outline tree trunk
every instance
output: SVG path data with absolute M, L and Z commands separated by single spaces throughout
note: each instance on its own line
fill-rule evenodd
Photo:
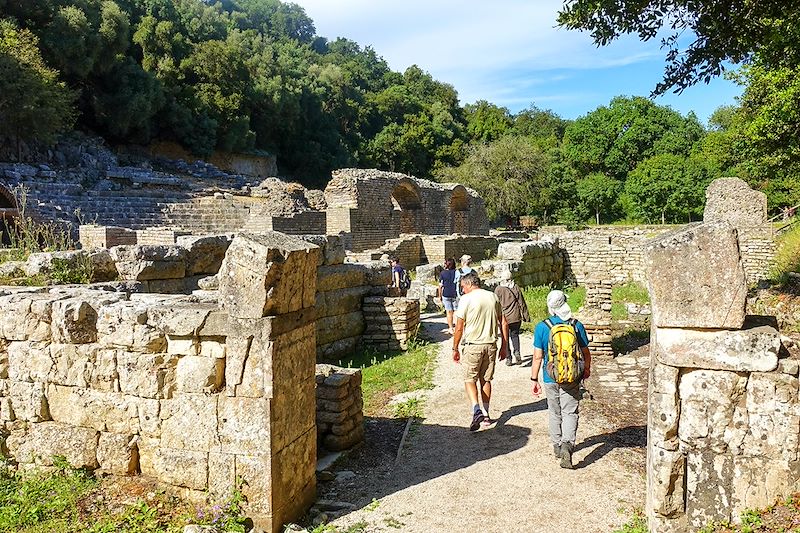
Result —
M 661 222 L 663 226 L 665 223 L 665 210 L 662 210 L 661 217 Z
M 600 225 L 600 210 L 598 209 L 596 209 L 596 224 L 599 225 Z

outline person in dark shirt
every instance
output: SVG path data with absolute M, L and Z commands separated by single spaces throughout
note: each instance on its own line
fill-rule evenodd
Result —
M 440 273 L 438 294 L 444 307 L 446 313 L 448 328 L 448 333 L 453 334 L 454 332 L 453 315 L 456 308 L 457 292 L 455 281 L 456 270 L 455 267 L 455 259 L 450 258 L 445 261 L 445 269 Z

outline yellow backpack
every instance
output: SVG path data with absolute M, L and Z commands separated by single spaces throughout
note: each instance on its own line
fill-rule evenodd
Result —
M 576 320 L 572 318 L 563 323 L 553 324 L 549 318 L 544 321 L 549 330 L 547 373 L 556 383 L 573 383 L 579 381 L 583 375 L 585 364 L 582 351 L 579 345 L 576 328 Z

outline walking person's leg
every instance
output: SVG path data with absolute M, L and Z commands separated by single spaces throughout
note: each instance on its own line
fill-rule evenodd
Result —
M 521 322 L 509 323 L 509 337 L 512 350 L 508 357 L 508 361 L 512 361 L 514 362 L 509 364 L 521 364 L 521 359 L 520 336 Z
M 555 457 L 560 457 L 560 451 L 562 439 L 562 423 L 561 406 L 559 398 L 559 385 L 554 383 L 543 383 L 542 385 L 547 399 L 548 411 L 549 431 L 554 451 Z
M 580 382 L 560 386 L 559 398 L 561 409 L 561 432 L 562 436 L 561 455 L 561 466 L 564 468 L 573 468 L 572 459 L 572 453 L 576 441 L 579 418 Z

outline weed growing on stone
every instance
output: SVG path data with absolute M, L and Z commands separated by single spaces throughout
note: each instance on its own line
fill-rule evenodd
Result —
M 635 509 L 632 514 L 630 521 L 623 525 L 621 529 L 615 530 L 614 533 L 648 533 L 647 522 L 645 517 L 640 509 Z
M 52 258 L 50 278 L 58 284 L 87 284 L 91 282 L 93 271 L 93 267 L 92 262 L 88 255 L 81 255 L 76 258 L 74 264 L 66 259 L 56 258 Z
M 56 222 L 39 222 L 28 216 L 26 209 L 27 205 L 27 190 L 22 185 L 13 190 L 16 199 L 18 208 L 18 216 L 11 222 L 7 219 L 3 220 L 5 234 L 8 236 L 10 253 L 0 256 L 0 261 L 17 260 L 26 260 L 31 253 L 45 251 L 54 251 L 75 249 L 76 244 L 71 237 L 67 227 Z

